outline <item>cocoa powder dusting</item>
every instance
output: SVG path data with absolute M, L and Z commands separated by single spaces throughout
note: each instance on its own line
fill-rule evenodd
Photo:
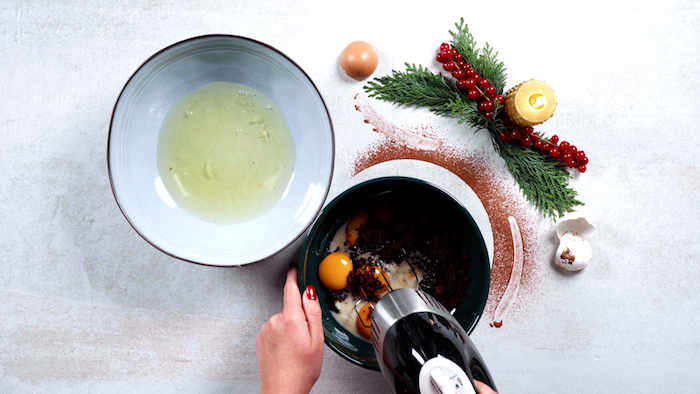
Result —
M 537 297 L 534 287 L 537 283 L 533 249 L 538 246 L 538 236 L 536 232 L 532 209 L 514 184 L 513 180 L 489 165 L 484 159 L 473 152 L 453 147 L 433 136 L 438 143 L 425 150 L 411 143 L 403 144 L 395 139 L 397 126 L 391 125 L 391 136 L 372 145 L 356 157 L 351 169 L 353 176 L 375 165 L 392 160 L 410 159 L 423 161 L 443 167 L 459 177 L 475 192 L 487 212 L 492 229 L 494 241 L 494 252 L 490 287 L 488 299 L 483 315 L 485 319 L 492 319 L 495 310 L 504 293 L 512 271 L 514 257 L 513 242 L 508 217 L 513 216 L 520 226 L 523 241 L 524 257 L 520 287 L 516 304 L 522 304 L 525 297 Z M 384 134 L 382 127 L 388 124 L 365 101 L 361 101 L 358 108 L 366 117 L 365 121 L 372 124 L 379 134 Z M 431 137 L 424 125 L 421 138 Z M 503 323 L 491 321 L 490 326 L 500 327 Z M 409 134 L 414 132 L 404 131 Z

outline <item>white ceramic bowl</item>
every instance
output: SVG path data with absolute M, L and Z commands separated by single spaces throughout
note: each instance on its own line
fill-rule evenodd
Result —
M 112 189 L 119 207 L 131 225 L 144 239 L 163 252 L 186 261 L 217 266 L 243 265 L 268 258 L 292 243 L 308 228 L 321 208 L 327 195 L 333 170 L 334 152 L 334 137 L 329 113 L 315 85 L 299 66 L 279 51 L 267 45 L 247 38 L 224 35 L 207 35 L 186 40 L 163 49 L 145 62 L 127 82 L 115 105 L 110 126 L 107 158 Z M 296 150 L 295 168 L 288 187 L 278 204 L 262 216 L 239 224 L 219 225 L 200 220 L 173 204 L 159 178 L 156 159 L 158 138 L 161 124 L 171 105 L 186 93 L 198 87 L 216 81 L 232 82 L 247 85 L 270 97 L 285 114 L 293 136 Z

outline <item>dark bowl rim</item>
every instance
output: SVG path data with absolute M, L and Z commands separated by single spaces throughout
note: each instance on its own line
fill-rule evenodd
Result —
M 478 231 L 481 236 L 479 246 L 486 258 L 486 265 L 488 270 L 485 276 L 485 295 L 479 302 L 479 311 L 473 323 L 470 327 L 464 327 L 469 335 L 472 333 L 483 315 L 487 300 L 490 287 L 491 266 L 489 256 L 481 230 L 476 222 L 464 205 L 452 195 L 442 188 L 430 182 L 418 178 L 403 176 L 385 176 L 371 179 L 361 182 L 346 189 L 337 196 L 325 206 L 324 206 L 306 235 L 300 254 L 299 269 L 297 274 L 298 286 L 301 292 L 305 291 L 302 280 L 305 276 L 306 264 L 308 256 L 312 235 L 317 225 L 346 195 L 360 187 L 365 187 L 370 184 L 389 181 L 408 181 L 422 186 L 426 186 L 447 197 L 463 212 L 470 222 Z M 325 343 L 335 352 L 343 358 L 356 365 L 372 370 L 380 371 L 379 366 L 377 362 L 371 363 L 358 360 L 345 353 L 338 347 L 323 336 Z
M 129 224 L 139 236 L 156 249 L 169 256 L 185 262 L 211 267 L 227 268 L 234 267 L 240 267 L 264 261 L 273 257 L 286 249 L 307 232 L 323 208 L 323 204 L 328 196 L 333 177 L 335 158 L 335 132 L 330 112 L 321 92 L 306 71 L 288 56 L 276 48 L 270 45 L 257 40 L 242 36 L 227 34 L 206 34 L 188 38 L 174 43 L 157 51 L 140 64 L 128 79 L 121 90 L 113 107 L 109 127 L 107 142 L 107 166 L 112 194 L 122 214 Z M 327 185 L 325 189 L 321 204 L 316 211 L 312 219 L 294 238 L 281 248 L 260 259 L 243 264 L 221 265 L 213 264 L 187 259 L 166 251 L 155 244 L 136 227 L 124 210 L 117 197 L 112 173 L 110 155 L 110 145 L 113 124 L 117 107 L 128 85 L 143 67 L 159 55 L 176 47 L 192 41 L 213 38 L 217 37 L 224 38 L 231 38 L 250 42 L 270 49 L 284 57 L 306 77 L 318 95 L 322 103 L 329 121 L 331 136 L 331 165 Z

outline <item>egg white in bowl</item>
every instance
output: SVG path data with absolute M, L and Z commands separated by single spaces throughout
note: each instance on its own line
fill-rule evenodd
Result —
M 172 45 L 156 53 L 138 68 L 126 84 L 115 105 L 110 126 L 107 157 L 109 173 L 114 196 L 123 214 L 135 230 L 154 247 L 174 257 L 196 263 L 219 266 L 234 266 L 247 264 L 268 258 L 292 243 L 307 229 L 321 208 L 328 192 L 333 169 L 334 151 L 333 129 L 329 113 L 319 91 L 305 72 L 284 54 L 268 45 L 248 38 L 226 35 L 209 35 L 192 38 Z M 251 220 L 224 225 L 201 219 L 184 210 L 173 201 L 163 183 L 157 164 L 157 146 L 162 123 L 171 106 L 180 98 L 194 89 L 215 82 L 228 82 L 246 85 L 268 96 L 286 116 L 297 153 L 291 177 L 278 202 L 265 213 Z

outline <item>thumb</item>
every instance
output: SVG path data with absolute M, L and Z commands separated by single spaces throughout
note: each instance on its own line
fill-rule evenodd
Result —
M 496 392 L 490 387 L 486 384 L 477 380 L 474 380 L 474 384 L 476 387 L 478 394 L 499 394 Z
M 322 344 L 324 340 L 322 321 L 322 313 L 315 287 L 309 284 L 304 292 L 302 303 L 308 326 L 312 344 Z

